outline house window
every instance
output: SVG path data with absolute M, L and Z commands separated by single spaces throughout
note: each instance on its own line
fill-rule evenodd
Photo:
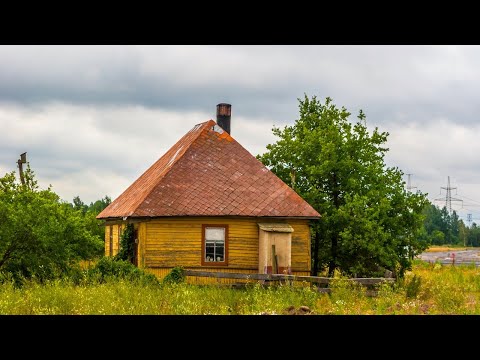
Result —
M 207 266 L 212 266 L 227 265 L 228 251 L 228 225 L 202 225 L 202 265 Z

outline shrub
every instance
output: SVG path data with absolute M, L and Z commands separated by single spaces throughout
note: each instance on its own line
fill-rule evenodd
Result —
M 185 276 L 183 272 L 183 267 L 179 266 L 175 266 L 165 277 L 164 276 L 163 283 L 169 283 L 167 284 L 176 283 L 181 283 L 185 281 Z
M 108 257 L 102 257 L 93 268 L 87 271 L 89 279 L 96 279 L 100 282 L 104 282 L 108 280 L 123 279 L 131 281 L 144 283 L 147 284 L 159 284 L 159 282 L 155 275 L 148 273 L 143 270 L 138 268 L 128 261 L 118 260 Z

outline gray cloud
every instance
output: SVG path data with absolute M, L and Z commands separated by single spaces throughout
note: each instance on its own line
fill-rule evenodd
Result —
M 480 74 L 476 64 L 480 57 L 479 48 L 468 46 L 157 46 L 2 46 L 0 50 L 0 98 L 25 104 L 55 100 L 87 105 L 104 104 L 114 105 L 121 104 L 139 105 L 176 111 L 193 110 L 210 111 L 212 102 L 235 102 L 246 116 L 273 116 L 282 121 L 290 121 L 296 117 L 297 98 L 305 94 L 333 97 L 336 102 L 353 109 L 364 108 L 377 122 L 397 120 L 384 118 L 393 112 L 409 116 L 461 114 L 459 121 L 473 121 L 478 108 L 474 101 Z M 469 107 L 464 106 L 464 101 L 473 101 Z

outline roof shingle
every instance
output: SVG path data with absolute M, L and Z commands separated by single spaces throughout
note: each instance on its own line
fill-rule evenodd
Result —
M 194 127 L 186 134 L 149 168 L 118 197 L 96 217 L 100 219 L 127 217 L 192 216 L 243 216 L 319 218 L 320 214 L 279 178 L 222 129 L 212 119 Z

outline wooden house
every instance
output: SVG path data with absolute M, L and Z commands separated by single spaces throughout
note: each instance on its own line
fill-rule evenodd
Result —
M 96 217 L 105 220 L 105 254 L 112 257 L 118 252 L 121 233 L 127 223 L 133 223 L 135 230 L 135 264 L 162 278 L 176 265 L 193 270 L 252 273 L 271 273 L 275 268 L 279 274 L 310 275 L 311 255 L 309 221 L 320 218 L 320 214 L 279 178 L 236 141 L 230 134 L 231 105 L 220 103 L 217 107 L 217 122 L 210 120 L 196 125 L 188 132 L 119 196 Z

